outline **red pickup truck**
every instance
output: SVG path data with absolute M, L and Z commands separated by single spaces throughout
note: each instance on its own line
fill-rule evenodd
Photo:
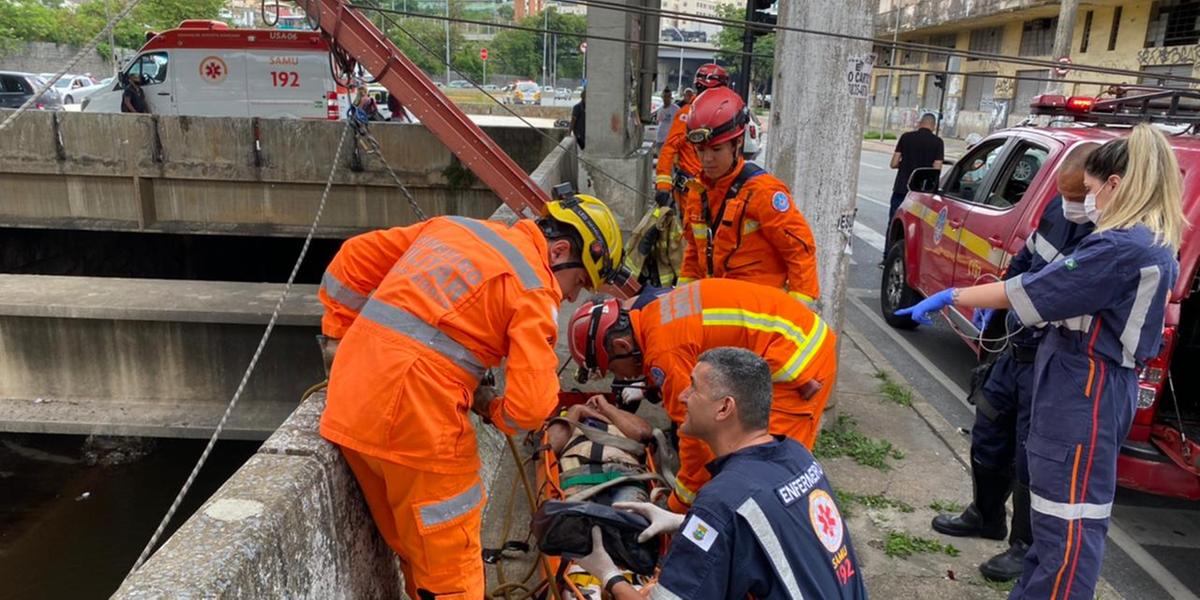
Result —
M 1200 262 L 1200 227 L 1200 139 L 1194 128 L 1200 125 L 1200 110 L 1187 113 L 1167 93 L 1153 94 L 1150 103 L 1043 95 L 1034 100 L 1034 112 L 1071 120 L 1064 127 L 1021 126 L 993 133 L 977 143 L 941 177 L 931 169 L 915 171 L 909 183 L 909 194 L 888 227 L 888 246 L 881 283 L 881 309 L 890 326 L 906 329 L 916 326 L 908 317 L 897 317 L 892 313 L 944 288 L 968 286 L 1001 278 L 1012 256 L 1021 250 L 1027 237 L 1035 230 L 1045 205 L 1057 194 L 1055 180 L 1060 161 L 1075 145 L 1088 141 L 1101 142 L 1127 134 L 1129 122 L 1151 118 L 1188 131 L 1170 137 L 1184 175 L 1184 209 L 1192 228 L 1187 232 L 1179 256 L 1181 271 L 1166 314 L 1163 352 L 1141 369 L 1137 414 L 1118 461 L 1118 482 L 1122 486 L 1166 496 L 1200 500 L 1200 368 L 1200 299 L 1197 267 Z M 972 323 L 970 309 L 946 308 L 944 317 L 982 359 L 988 359 L 987 350 L 971 340 L 981 333 Z M 1002 337 L 1003 317 L 992 318 L 984 339 Z

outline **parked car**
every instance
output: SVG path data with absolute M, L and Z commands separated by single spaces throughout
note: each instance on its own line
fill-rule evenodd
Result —
M 447 86 L 448 88 L 455 89 L 465 89 L 474 87 L 468 81 L 459 79 L 460 80 L 452 80 Z
M 545 85 L 541 87 L 541 92 L 545 95 L 549 95 L 553 96 L 555 89 L 552 85 Z
M 63 100 L 64 104 L 75 104 L 81 102 L 81 98 L 73 93 L 77 90 L 95 85 L 98 82 L 89 75 L 81 75 L 65 74 L 56 81 L 54 86 Z M 42 74 L 41 78 L 47 81 L 53 78 L 54 74 Z
M 541 105 L 542 101 L 542 93 L 537 84 L 531 81 L 524 81 L 515 83 L 509 97 L 511 104 L 519 105 L 526 104 Z
M 30 73 L 4 71 L 0 71 L 0 108 L 18 108 L 31 98 L 39 87 L 44 86 L 47 81 L 38 76 Z M 44 92 L 32 106 L 40 110 L 62 110 L 62 98 L 57 91 L 52 88 Z
M 1077 123 L 1059 127 L 1021 126 L 996 132 L 981 139 L 943 175 L 932 169 L 917 169 L 909 180 L 909 193 L 887 228 L 888 247 L 883 267 L 880 295 L 883 316 L 892 327 L 907 329 L 916 325 L 907 317 L 894 316 L 895 309 L 906 307 L 939 290 L 1001 278 L 1012 256 L 1021 250 L 1036 227 L 1047 203 L 1056 196 L 1056 172 L 1063 157 L 1074 147 L 1085 142 L 1103 142 L 1128 134 L 1128 125 L 1136 121 L 1171 118 L 1148 115 L 1135 95 L 1126 98 L 1101 101 L 1085 97 L 1040 96 L 1034 100 L 1035 113 L 1053 115 L 1057 122 L 1073 118 Z M 1161 353 L 1140 369 L 1137 408 L 1131 429 L 1118 458 L 1117 484 L 1146 492 L 1195 500 L 1200 499 L 1200 418 L 1200 372 L 1195 368 L 1200 352 L 1200 229 L 1188 229 L 1179 254 L 1180 277 L 1169 299 Z M 1188 222 L 1200 223 L 1200 136 L 1181 134 L 1169 136 L 1183 172 L 1183 203 Z M 1004 335 L 1004 314 L 994 315 L 983 333 L 972 322 L 972 314 L 950 306 L 943 315 L 983 361 L 993 356 L 973 340 L 998 338 Z
M 107 77 L 91 85 L 76 88 L 68 92 L 63 98 L 63 104 L 78 104 L 89 98 L 97 92 L 110 90 L 113 86 L 113 82 L 116 81 L 116 77 Z
M 571 99 L 572 95 L 572 91 L 568 88 L 559 88 L 554 91 L 554 98 L 557 100 L 567 100 Z

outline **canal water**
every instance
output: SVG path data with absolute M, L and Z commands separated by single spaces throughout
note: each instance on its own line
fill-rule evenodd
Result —
M 169 507 L 203 449 L 206 440 L 144 439 L 134 440 L 90 439 L 84 436 L 0 434 L 0 600 L 107 598 L 116 590 Z M 258 442 L 228 441 L 218 443 L 167 532 L 173 532 L 257 450 Z

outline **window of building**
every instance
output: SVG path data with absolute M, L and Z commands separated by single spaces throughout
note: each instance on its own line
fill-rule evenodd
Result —
M 950 33 L 932 36 L 930 40 L 930 45 L 935 46 L 949 48 L 955 48 L 957 43 L 957 33 Z M 938 64 L 943 64 L 949 59 L 947 54 L 929 52 L 927 55 L 927 61 Z
M 899 64 L 916 64 L 921 63 L 924 59 L 924 52 L 910 48 L 899 48 L 897 51 L 897 59 Z M 906 42 L 923 45 L 928 43 L 928 40 L 923 38 L 904 40 Z
M 1184 64 L 1162 65 L 1148 66 L 1142 67 L 1141 71 L 1149 74 L 1162 75 L 1169 75 L 1193 77 L 1193 64 L 1189 63 Z M 1138 83 L 1148 85 L 1181 87 L 1179 82 L 1173 80 L 1153 77 L 1140 77 Z
M 875 89 L 873 99 L 873 104 L 880 106 L 884 105 L 888 101 L 884 100 L 890 95 L 892 82 L 890 76 L 875 76 Z
M 990 112 L 994 104 L 995 78 L 995 72 L 983 72 L 981 73 L 973 73 L 965 77 L 964 93 L 962 110 L 973 111 L 983 111 Z
M 1010 108 L 1010 114 L 1028 114 L 1030 110 L 1030 104 L 1035 96 L 1045 93 L 1047 82 L 1043 80 L 1050 77 L 1049 70 L 1019 70 L 1015 73 L 1019 77 L 1034 79 L 1020 79 L 1016 81 L 1016 91 L 1012 106 Z
M 1002 27 L 989 27 L 970 31 L 969 50 L 977 52 L 995 53 L 1000 54 L 1003 29 Z M 978 60 L 973 58 L 967 60 Z
M 1193 0 L 1161 0 L 1152 4 L 1150 20 L 1148 24 L 1145 47 L 1158 47 L 1196 44 L 1200 39 L 1200 27 L 1197 22 L 1200 17 L 1200 2 Z
M 918 88 L 918 75 L 903 75 L 899 76 L 899 89 L 898 94 L 897 107 L 904 108 L 914 108 L 919 105 Z
M 1089 10 L 1086 14 L 1081 38 L 1080 53 L 1086 53 L 1088 49 L 1094 14 L 1094 11 Z
M 921 108 L 926 110 L 935 111 L 939 110 L 943 96 L 943 90 L 935 85 L 936 74 L 929 74 L 925 76 L 925 85 L 921 103 Z
M 1112 51 L 1116 48 L 1123 9 L 1123 6 L 1117 6 L 1114 11 L 1107 48 L 1108 51 Z
M 1057 22 L 1057 18 L 1044 18 L 1025 22 L 1023 26 L 1022 35 L 1019 52 L 1019 56 L 1047 56 L 1052 54 Z

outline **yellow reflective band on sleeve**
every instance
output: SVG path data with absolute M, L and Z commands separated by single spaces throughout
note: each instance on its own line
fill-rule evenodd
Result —
M 795 380 L 809 364 L 828 336 L 828 328 L 824 321 L 814 315 L 813 329 L 806 335 L 800 327 L 790 321 L 778 316 L 752 312 L 739 309 L 705 309 L 702 313 L 702 325 L 707 326 L 733 326 L 780 334 L 793 343 L 796 347 L 796 351 L 772 376 L 773 382 L 789 382 Z
M 693 236 L 698 239 L 707 239 L 708 235 L 708 227 L 703 224 L 694 223 L 691 225 L 693 233 Z
M 761 226 L 759 222 L 755 220 L 749 220 L 749 219 L 744 222 L 743 227 L 743 235 L 748 235 L 753 233 L 759 230 Z
M 698 280 L 696 278 L 686 277 L 682 277 L 682 276 L 677 279 L 677 285 L 681 286 Z
M 686 487 L 677 476 L 674 483 L 674 490 L 679 499 L 689 506 L 694 503 L 697 493 Z
M 655 184 L 664 184 L 671 185 L 673 182 L 673 178 L 669 175 L 657 175 L 655 179 Z
M 799 292 L 795 291 L 788 291 L 789 295 L 794 298 L 804 303 L 809 304 L 815 300 L 813 298 Z

